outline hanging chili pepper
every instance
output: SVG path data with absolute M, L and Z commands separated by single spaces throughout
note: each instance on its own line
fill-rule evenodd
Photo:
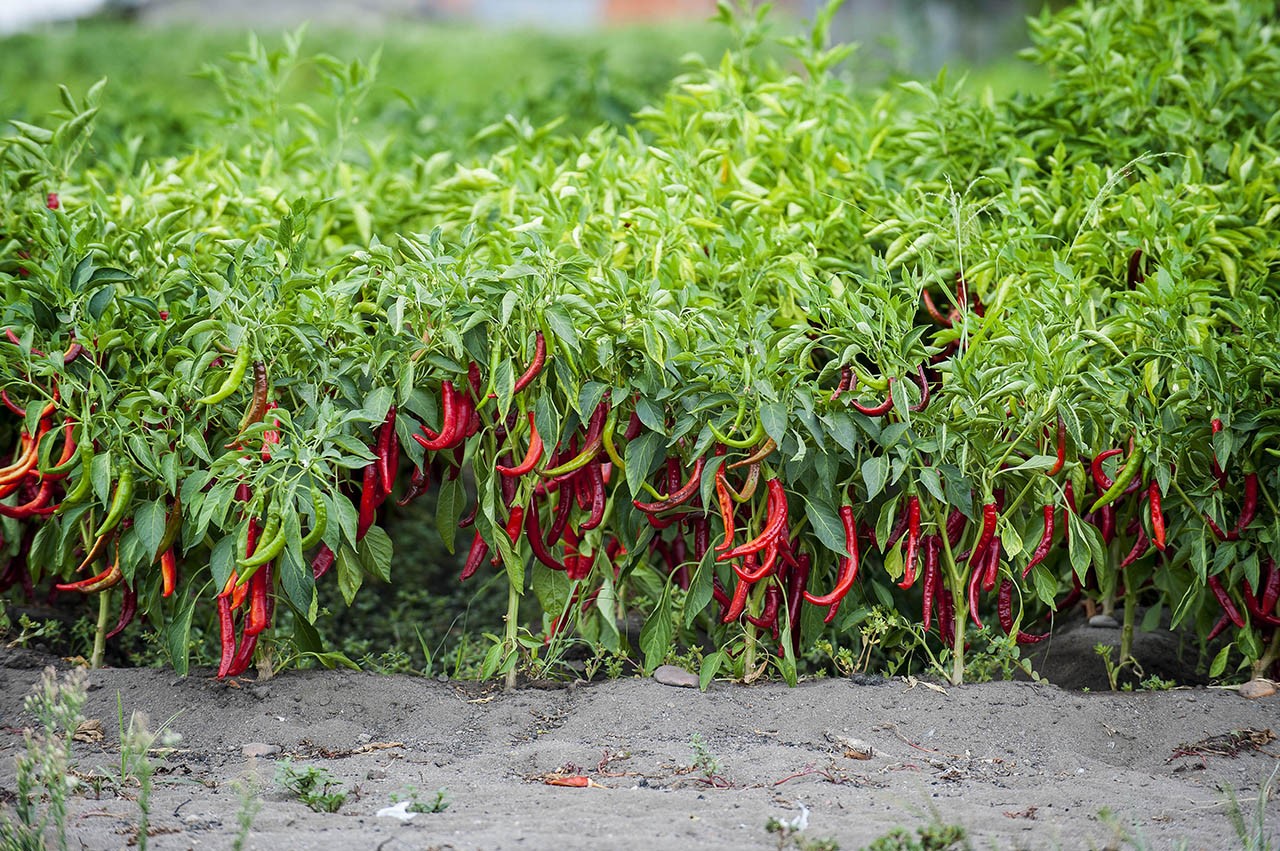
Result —
M 360 500 L 356 538 L 357 542 L 363 539 L 376 520 L 376 513 L 380 503 L 382 494 L 378 484 L 378 466 L 376 462 L 371 462 L 364 468 Z
M 842 393 L 849 389 L 853 379 L 853 372 L 849 366 L 843 365 L 840 369 L 840 376 L 836 386 L 830 398 L 832 402 L 838 400 Z
M 469 417 L 465 394 L 459 394 L 450 381 L 441 381 L 441 404 L 442 414 L 441 431 L 433 438 L 425 438 L 415 433 L 412 438 L 425 449 L 433 452 L 455 447 L 464 437 Z
M 696 461 L 688 481 L 682 486 L 673 490 L 662 500 L 650 503 L 643 503 L 638 500 L 632 500 L 636 508 L 649 514 L 655 514 L 666 511 L 679 506 L 687 502 L 698 492 L 705 463 L 705 459 L 700 457 Z
M 1280 627 L 1280 618 L 1269 610 L 1265 609 L 1258 595 L 1255 594 L 1251 585 L 1247 579 L 1244 582 L 1244 590 L 1243 597 L 1247 611 L 1254 626 L 1263 625 L 1275 627 Z
M 730 623 L 737 620 L 744 612 L 751 587 L 751 583 L 738 578 L 735 589 L 727 610 L 721 619 L 722 623 Z
M 1150 547 L 1150 541 L 1144 529 L 1140 527 L 1137 532 L 1137 537 L 1131 550 L 1119 564 L 1119 568 L 1123 569 L 1128 567 L 1134 563 L 1148 551 Z
M 459 577 L 459 581 L 464 581 L 471 577 L 476 572 L 487 556 L 490 548 L 477 530 L 474 537 L 463 569 Z
M 767 508 L 767 518 L 764 530 L 755 538 L 718 556 L 717 560 L 724 561 L 760 551 L 777 538 L 787 523 L 787 502 L 784 487 L 777 477 L 768 481 L 767 486 L 769 493 Z
M 243 631 L 245 636 L 256 636 L 266 629 L 270 623 L 270 608 L 269 595 L 272 588 L 272 564 L 268 561 L 262 568 L 254 572 L 249 581 L 249 608 Z
M 926 634 L 930 629 L 937 590 L 940 582 L 939 557 L 939 552 L 941 548 L 941 538 L 936 535 L 927 535 L 924 540 L 924 571 L 923 580 L 922 623 Z
M 889 378 L 886 383 L 887 388 L 885 400 L 881 404 L 874 406 L 864 406 L 855 399 L 850 403 L 856 410 L 866 416 L 873 417 L 877 417 L 886 414 L 893 409 L 893 401 L 891 389 L 894 378 Z M 857 379 L 855 374 L 854 385 L 850 388 L 850 392 L 856 389 Z
M 998 615 L 1001 626 L 1006 635 L 1013 633 L 1012 597 L 1013 583 L 1009 580 L 1005 580 L 1001 585 L 998 597 Z M 1016 632 L 1015 640 L 1017 644 L 1032 644 L 1040 642 L 1049 637 L 1049 633 L 1035 635 L 1020 630 Z
M 537 508 L 535 504 L 531 504 L 525 513 L 525 533 L 533 555 L 542 563 L 553 570 L 564 571 L 566 567 L 559 562 L 549 553 L 540 528 Z
M 1051 477 L 1056 476 L 1063 468 L 1065 463 L 1066 451 L 1066 431 L 1064 419 L 1058 413 L 1057 420 L 1056 445 L 1056 459 L 1054 465 L 1045 474 Z
M 1241 513 L 1234 528 L 1228 536 L 1228 540 L 1237 540 L 1243 532 L 1252 522 L 1255 517 L 1258 499 L 1258 475 L 1255 471 L 1245 475 L 1245 490 Z
M 395 504 L 404 507 L 427 491 L 430 486 L 430 480 L 429 469 L 424 459 L 423 467 L 415 468 L 411 476 L 409 487 L 401 498 Z
M 951 593 L 940 580 L 939 585 L 935 598 L 937 609 L 939 634 L 945 641 L 950 642 L 955 636 L 954 602 Z
M 1211 470 L 1218 483 L 1219 488 L 1225 487 L 1227 480 L 1227 475 L 1220 466 L 1211 440 L 1210 448 L 1211 462 Z M 1211 422 L 1211 431 L 1214 436 L 1223 430 L 1223 421 L 1219 418 L 1214 418 Z
M 236 654 L 236 641 L 232 608 L 229 596 L 219 595 L 217 601 L 219 617 L 221 657 L 217 675 L 217 679 L 223 679 L 229 674 Z
M 969 563 L 971 569 L 975 568 L 977 564 L 981 564 L 981 559 L 991 542 L 995 532 L 998 518 L 998 506 L 996 502 L 991 502 L 983 505 L 982 509 L 983 521 L 978 540 L 971 552 Z
M 1104 492 L 1108 490 L 1112 487 L 1113 481 L 1104 473 L 1103 464 L 1109 458 L 1122 454 L 1124 449 L 1114 448 L 1105 451 L 1095 456 L 1091 464 L 1091 473 L 1097 487 L 1100 492 Z
M 859 557 L 856 522 L 853 507 L 849 505 L 842 505 L 839 511 L 845 537 L 845 553 L 841 559 L 835 588 L 827 595 L 815 595 L 805 591 L 803 596 L 806 601 L 816 606 L 831 606 L 840 602 L 852 587 L 856 580 L 859 567 Z
M 137 609 L 137 592 L 126 583 L 123 583 L 123 597 L 120 615 L 116 625 L 104 636 L 105 640 L 109 640 L 120 634 L 134 619 Z
M 1143 451 L 1141 446 L 1135 446 L 1130 453 L 1125 465 L 1111 484 L 1095 502 L 1088 513 L 1093 513 L 1112 503 L 1124 493 L 1131 482 L 1139 482 L 1138 475 L 1141 470 L 1143 458 Z
M 533 411 L 527 413 L 530 430 L 530 442 L 524 458 L 520 464 L 513 467 L 504 466 L 500 464 L 495 467 L 501 475 L 513 478 L 522 476 L 532 472 L 543 456 L 544 450 L 544 444 L 538 432 Z
M 1217 576 L 1208 577 L 1207 584 L 1227 616 L 1236 627 L 1244 627 L 1244 619 L 1228 593 Z
M 1148 490 L 1149 511 L 1153 534 L 1152 539 L 1157 549 L 1164 552 L 1166 544 L 1166 528 L 1162 509 L 1160 488 L 1158 482 L 1154 480 L 1150 483 Z
M 912 494 L 909 498 L 907 508 L 908 522 L 906 552 L 904 559 L 904 575 L 902 581 L 897 584 L 899 588 L 908 589 L 913 585 L 916 578 L 916 564 L 918 556 L 920 533 L 920 501 L 918 497 Z
M 526 370 L 515 382 L 513 388 L 513 393 L 519 393 L 532 383 L 541 372 L 546 362 L 547 349 L 544 335 L 542 331 L 536 331 L 535 336 L 535 349 L 534 356 Z
M 177 581 L 176 553 L 174 546 L 169 546 L 160 557 L 162 584 L 162 596 L 166 598 L 170 597 L 175 589 Z
M 317 580 L 327 573 L 332 567 L 336 560 L 336 555 L 327 545 L 322 543 L 319 550 L 312 561 L 313 578 Z
M 1025 580 L 1033 568 L 1045 560 L 1052 548 L 1054 531 L 1054 520 L 1056 512 L 1055 506 L 1051 503 L 1046 503 L 1043 507 L 1044 528 L 1041 538 L 1028 563 L 1021 574 Z

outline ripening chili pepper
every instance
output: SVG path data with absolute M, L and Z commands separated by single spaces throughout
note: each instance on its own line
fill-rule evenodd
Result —
M 916 382 L 920 388 L 921 396 L 920 401 L 913 405 L 908 406 L 908 410 L 912 412 L 921 412 L 926 409 L 930 400 L 930 389 L 924 365 L 920 364 L 917 369 Z
M 907 509 L 908 519 L 907 540 L 904 561 L 904 575 L 902 581 L 897 584 L 899 588 L 908 589 L 913 585 L 916 578 L 916 566 L 918 555 L 920 535 L 920 501 L 918 496 L 913 495 L 909 497 Z
M 760 616 L 755 616 L 746 613 L 746 620 L 753 625 L 761 629 L 769 629 L 775 633 L 773 637 L 777 640 L 778 616 L 781 606 L 782 593 L 780 587 L 776 584 L 770 584 L 764 591 L 764 603 Z
M 535 336 L 535 349 L 534 356 L 526 370 L 514 383 L 513 392 L 519 393 L 535 380 L 542 370 L 545 364 L 547 351 L 545 338 L 542 331 L 536 331 Z
M 1214 536 L 1221 541 L 1225 541 L 1229 539 L 1229 535 L 1221 529 L 1211 516 L 1207 513 L 1202 515 L 1205 522 Z
M 932 319 L 944 328 L 948 328 L 952 327 L 952 323 L 950 319 L 941 312 L 927 289 L 922 289 L 921 294 L 924 306 L 927 313 Z
M 235 677 L 243 674 L 250 666 L 256 646 L 257 636 L 253 635 L 242 636 L 240 646 L 232 660 L 226 675 Z
M 964 529 L 967 523 L 967 519 L 962 512 L 952 507 L 946 522 L 946 533 L 949 545 L 953 547 L 958 544 L 963 534 Z
M 1228 540 L 1237 540 L 1243 532 L 1255 518 L 1258 499 L 1258 475 L 1255 471 L 1245 475 L 1245 491 L 1240 515 L 1234 528 L 1228 536 Z
M 467 528 L 473 525 L 477 516 L 479 508 L 479 502 L 472 504 L 471 508 L 466 511 L 458 520 L 458 528 Z
M 100 537 L 115 529 L 131 506 L 134 489 L 134 477 L 131 467 L 126 466 L 121 472 L 118 478 L 115 491 L 106 516 L 95 533 L 95 537 Z
M 926 634 L 930 629 L 937 590 L 940 583 L 939 557 L 941 546 L 941 538 L 936 535 L 927 535 L 924 540 L 924 559 L 922 613 L 922 624 Z
M 542 458 L 544 451 L 544 444 L 538 432 L 533 411 L 528 411 L 528 419 L 530 430 L 530 440 L 528 449 L 523 460 L 518 466 L 510 467 L 496 464 L 496 470 L 502 475 L 508 477 L 517 477 L 525 475 L 532 471 Z
M 983 564 L 981 560 L 984 555 L 994 536 L 998 517 L 998 507 L 996 502 L 983 504 L 982 511 L 983 521 L 978 540 L 971 552 L 969 563 L 970 567 L 976 571 L 977 566 Z
M 881 551 L 886 552 L 892 549 L 902 538 L 908 532 L 909 514 L 909 506 L 905 504 L 900 509 L 898 516 Z
M 572 510 L 573 501 L 567 489 L 561 488 L 558 493 L 558 499 L 554 516 L 545 538 L 546 547 L 554 546 L 562 537 L 564 532 L 568 525 Z
M 602 467 L 599 462 L 589 464 L 582 474 L 586 477 L 584 481 L 590 495 L 589 516 L 581 525 L 582 530 L 591 530 L 600 526 L 604 519 L 607 499 Z
M 845 538 L 845 553 L 840 560 L 840 568 L 837 575 L 836 587 L 827 595 L 815 595 L 805 591 L 802 597 L 809 603 L 819 606 L 830 606 L 840 602 L 852 587 L 856 580 L 859 567 L 859 557 L 856 522 L 852 505 L 842 505 L 839 511 Z
M 104 639 L 109 640 L 120 634 L 134 619 L 137 609 L 137 592 L 126 583 L 123 583 L 123 596 L 120 615 L 116 625 L 105 635 Z
M 842 393 L 848 390 L 853 378 L 853 372 L 849 366 L 843 365 L 840 369 L 840 376 L 836 386 L 829 400 L 835 402 L 840 397 Z
M 524 525 L 524 507 L 517 505 L 511 508 L 507 523 L 505 529 L 506 533 L 513 544 L 517 542 Z
M 318 580 L 326 574 L 332 567 L 336 560 L 336 555 L 327 545 L 322 543 L 319 550 L 312 561 L 312 566 L 313 578 Z
M 1206 638 L 1206 643 L 1211 642 L 1221 634 L 1231 622 L 1229 615 L 1224 613 L 1215 623 L 1210 632 Z
M 0 505 L 0 515 L 16 519 L 22 519 L 50 514 L 58 510 L 60 504 L 49 505 L 49 501 L 52 495 L 52 484 L 48 479 L 44 479 L 33 497 L 25 503 L 15 506 Z
M 1150 541 L 1144 529 L 1139 527 L 1135 541 L 1130 551 L 1122 560 L 1119 564 L 1120 569 L 1126 568 L 1133 564 L 1149 550 L 1150 546 Z
M 375 453 L 376 457 L 376 462 L 379 466 L 379 478 L 381 482 L 384 496 L 390 494 L 393 488 L 398 466 L 398 444 L 393 452 L 393 439 L 398 443 L 395 428 L 397 413 L 396 405 L 391 405 L 378 433 Z
M 978 612 L 980 597 L 980 592 L 984 571 L 979 568 L 972 568 L 968 583 L 968 599 L 970 619 L 978 629 L 984 628 Z
M 269 399 L 270 385 L 265 363 L 261 361 L 253 361 L 253 367 L 254 383 L 251 398 L 237 430 L 238 432 L 242 432 L 247 428 L 261 421 L 265 415 Z
M 477 530 L 474 537 L 462 571 L 459 577 L 459 581 L 464 581 L 471 577 L 476 572 L 487 556 L 490 548 Z
M 1043 506 L 1043 515 L 1044 527 L 1041 538 L 1028 563 L 1021 574 L 1025 580 L 1033 568 L 1043 562 L 1051 550 L 1053 545 L 1054 523 L 1056 509 L 1053 503 L 1048 503 Z
M 673 490 L 662 500 L 650 503 L 644 503 L 637 500 L 632 500 L 636 508 L 649 514 L 659 513 L 681 505 L 687 502 L 698 492 L 706 459 L 701 457 L 696 460 L 694 468 L 687 482 L 682 486 Z
M 1211 441 L 1210 447 L 1211 465 L 1212 473 L 1216 479 L 1219 488 L 1226 486 L 1227 476 L 1225 471 L 1221 468 Z M 1223 430 L 1223 421 L 1219 418 L 1214 418 L 1211 422 L 1211 432 L 1214 436 Z
M 1208 577 L 1207 584 L 1222 608 L 1233 624 L 1237 627 L 1244 627 L 1244 620 L 1229 594 L 1217 576 Z
M 1150 484 L 1148 490 L 1149 512 L 1153 531 L 1152 540 L 1157 549 L 1164 552 L 1166 544 L 1166 530 L 1164 517 L 1162 509 L 1160 488 L 1158 482 L 1154 480 Z
M 777 447 L 773 438 L 766 438 L 753 453 L 745 458 L 739 460 L 729 464 L 728 469 L 737 469 L 741 467 L 750 467 L 758 464 L 767 459 Z
M 714 548 L 717 553 L 732 549 L 735 530 L 734 508 L 726 475 L 726 468 L 722 463 L 717 469 L 714 476 L 717 498 L 717 502 L 724 530 L 724 540 Z
M 939 634 L 945 641 L 951 641 L 955 635 L 954 602 L 951 594 L 940 579 L 939 587 L 935 596 Z
M 872 417 L 881 416 L 893 409 L 893 401 L 891 389 L 894 378 L 887 379 L 887 394 L 885 399 L 881 404 L 874 406 L 866 406 L 861 404 L 856 399 L 852 400 L 851 405 L 859 412 L 866 416 Z M 850 391 L 856 388 L 857 380 L 855 375 L 854 387 Z
M 1139 481 L 1138 476 L 1142 468 L 1143 452 L 1141 446 L 1135 446 L 1130 453 L 1124 467 L 1117 475 L 1111 485 L 1095 502 L 1088 513 L 1093 513 L 1110 504 L 1125 493 L 1131 482 Z
M 1100 492 L 1104 492 L 1108 490 L 1113 486 L 1113 482 L 1110 478 L 1106 476 L 1103 466 L 1104 462 L 1108 459 L 1123 453 L 1123 449 L 1115 448 L 1104 451 L 1096 456 L 1091 463 L 1091 473 L 1097 487 Z
M 1051 477 L 1057 475 L 1064 467 L 1066 455 L 1066 433 L 1065 422 L 1060 413 L 1057 417 L 1056 448 L 1056 459 L 1054 465 L 1045 473 Z
M 55 584 L 55 588 L 59 591 L 76 591 L 88 594 L 106 590 L 113 587 L 121 581 L 123 577 L 117 558 L 107 569 L 93 577 L 73 583 L 65 583 Z
M 269 595 L 272 585 L 271 566 L 269 562 L 260 569 L 254 572 L 249 581 L 249 607 L 243 630 L 244 636 L 256 636 L 268 627 L 270 622 L 270 608 Z
M 162 584 L 162 595 L 165 599 L 171 596 L 176 586 L 177 578 L 176 553 L 174 547 L 170 546 L 160 557 Z
M 699 564 L 710 546 L 710 522 L 706 516 L 697 516 L 693 521 L 693 561 Z
M 58 461 L 46 470 L 38 470 L 42 480 L 58 481 L 66 478 L 79 462 L 79 458 L 76 452 L 77 446 L 74 433 L 76 422 L 70 417 L 65 417 L 63 429 L 64 434 L 62 450 Z
M 994 589 L 998 578 L 1001 550 L 1001 541 L 995 537 L 988 548 L 985 573 L 982 586 L 984 591 L 989 592 Z
M 1109 545 L 1115 539 L 1116 529 L 1115 508 L 1111 505 L 1106 505 L 1098 511 L 1098 524 L 1104 545 Z
M 404 495 L 395 504 L 404 507 L 427 491 L 430 486 L 430 479 L 429 470 L 424 459 L 424 466 L 415 468 L 411 475 L 410 484 Z

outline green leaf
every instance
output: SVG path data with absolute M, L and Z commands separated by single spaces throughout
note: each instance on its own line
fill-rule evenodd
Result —
M 164 647 L 174 669 L 180 677 L 188 676 L 191 645 L 190 636 L 192 620 L 198 595 L 187 593 L 177 596 L 177 605 L 172 618 L 167 620 L 163 628 Z
M 452 481 L 446 480 L 441 483 L 437 499 L 436 516 L 436 527 L 447 550 L 452 554 L 455 550 L 455 538 L 465 499 L 465 493 L 460 476 Z
M 225 588 L 235 566 L 237 539 L 236 534 L 226 534 L 214 546 L 210 554 L 210 567 L 214 580 L 215 589 L 219 593 Z
M 627 444 L 624 453 L 627 483 L 632 497 L 640 496 L 643 483 L 651 471 L 660 451 L 665 449 L 665 437 L 652 431 L 639 436 Z
M 1222 648 L 1215 656 L 1211 664 L 1209 671 L 1210 678 L 1215 678 L 1219 677 L 1224 673 L 1230 652 L 1234 645 L 1230 643 Z
M 167 511 L 163 498 L 141 504 L 133 514 L 133 527 L 141 541 L 143 549 L 148 555 L 155 554 L 163 540 Z
M 640 647 L 644 655 L 644 672 L 647 676 L 663 661 L 672 646 L 673 628 L 671 612 L 671 586 L 668 582 L 653 612 L 642 628 L 639 638 Z
M 699 688 L 705 692 L 718 673 L 724 663 L 726 656 L 724 651 L 718 650 L 705 656 L 702 661 L 699 678 Z
M 362 568 L 368 575 L 377 577 L 384 582 L 391 582 L 391 564 L 393 556 L 393 545 L 388 535 L 380 526 L 374 525 L 369 528 L 364 539 L 359 543 L 358 556 Z
M 87 308 L 89 315 L 96 321 L 100 320 L 102 316 L 111 303 L 114 297 L 115 289 L 114 285 L 109 284 L 96 291 L 89 301 Z
M 846 554 L 847 543 L 844 534 L 843 525 L 836 510 L 828 503 L 819 499 L 815 499 L 813 494 L 807 494 L 804 498 L 806 515 L 820 541 L 830 552 L 842 555 Z
M 867 492 L 866 500 L 870 501 L 874 499 L 882 490 L 886 482 L 889 471 L 889 459 L 885 456 L 873 456 L 864 461 L 861 467 L 862 476 Z
M 684 626 L 686 630 L 691 629 L 698 616 L 702 613 L 713 598 L 714 576 L 714 550 L 709 548 L 694 571 L 684 603 Z
M 347 605 L 350 606 L 363 582 L 364 573 L 362 569 L 358 555 L 350 546 L 345 544 L 337 551 L 336 566 L 339 588 Z
M 778 444 L 781 445 L 785 437 L 788 426 L 788 416 L 786 406 L 781 402 L 771 402 L 762 406 L 760 412 L 760 418 L 766 434 Z

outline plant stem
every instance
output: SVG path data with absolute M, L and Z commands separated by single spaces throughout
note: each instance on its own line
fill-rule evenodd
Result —
M 953 642 L 953 661 L 950 681 L 952 685 L 963 685 L 966 622 L 969 613 L 966 600 L 963 593 L 954 594 L 954 616 L 955 632 Z
M 1124 593 L 1124 614 L 1120 648 L 1119 669 L 1131 664 L 1136 665 L 1136 661 L 1132 655 L 1136 618 L 1136 601 L 1137 597 L 1136 582 L 1126 579 Z
M 1273 632 L 1272 639 L 1261 657 L 1253 663 L 1252 679 L 1265 678 L 1270 668 L 1280 657 L 1280 627 L 1276 627 Z
M 111 594 L 109 590 L 101 592 L 98 596 L 99 608 L 90 663 L 91 669 L 97 669 L 102 667 L 105 650 L 106 633 L 108 632 L 111 612 L 110 603 Z
M 520 595 L 519 590 L 514 584 L 508 581 L 508 605 L 505 617 L 504 650 L 508 653 L 518 653 L 518 628 Z M 513 664 L 506 673 L 504 688 L 507 692 L 513 690 L 516 684 L 517 674 L 516 666 Z

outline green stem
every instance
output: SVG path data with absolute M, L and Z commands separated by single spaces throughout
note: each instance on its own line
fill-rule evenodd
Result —
M 512 583 L 508 581 L 508 601 L 507 612 L 505 616 L 504 651 L 509 654 L 518 653 L 518 631 L 520 590 Z M 506 674 L 504 687 L 507 692 L 513 690 L 516 684 L 517 672 L 516 665 L 513 664 Z M 532 505 L 530 510 L 536 510 Z
M 1126 579 L 1124 594 L 1124 617 L 1121 637 L 1119 666 L 1122 668 L 1127 665 L 1132 664 L 1136 667 L 1136 660 L 1132 656 L 1132 651 L 1136 620 L 1136 605 L 1137 597 L 1136 582 Z
M 947 582 L 953 599 L 954 626 L 952 671 L 949 678 L 952 685 L 963 684 L 965 635 L 968 612 L 964 578 L 960 572 L 948 538 L 946 527 L 946 513 L 939 507 L 935 507 L 934 520 L 942 543 Z
M 91 669 L 98 669 L 102 667 L 105 650 L 106 633 L 109 631 L 111 610 L 110 605 L 111 592 L 107 590 L 102 592 L 98 595 L 99 609 L 90 664 Z

